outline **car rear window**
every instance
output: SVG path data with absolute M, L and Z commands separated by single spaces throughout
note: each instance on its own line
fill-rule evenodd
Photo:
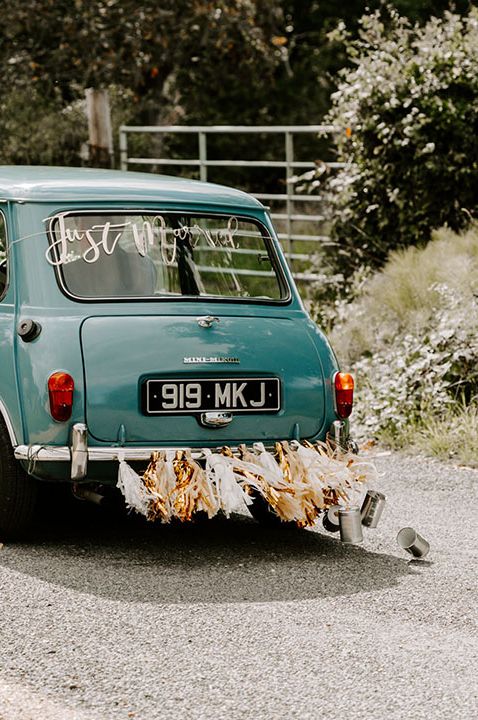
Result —
M 48 261 L 58 268 L 61 280 L 67 292 L 82 299 L 138 298 L 181 296 L 201 296 L 227 298 L 246 298 L 276 301 L 286 299 L 288 292 L 271 239 L 264 226 L 251 219 L 230 215 L 202 215 L 177 212 L 159 213 L 82 213 L 61 213 L 53 219 L 51 226 L 51 242 L 47 254 Z

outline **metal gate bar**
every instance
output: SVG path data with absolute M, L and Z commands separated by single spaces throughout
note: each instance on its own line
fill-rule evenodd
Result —
M 283 204 L 285 212 L 271 212 L 272 219 L 285 223 L 285 232 L 279 232 L 278 236 L 284 247 L 287 258 L 296 279 L 308 282 L 322 280 L 322 276 L 309 271 L 297 272 L 298 268 L 293 267 L 296 262 L 308 262 L 312 253 L 294 252 L 294 243 L 312 243 L 315 248 L 317 243 L 326 244 L 332 242 L 325 233 L 315 233 L 295 232 L 294 225 L 299 222 L 320 224 L 325 219 L 321 213 L 296 212 L 296 203 L 304 203 L 304 209 L 312 203 L 320 204 L 321 197 L 317 195 L 300 195 L 295 190 L 293 179 L 296 170 L 304 171 L 317 168 L 317 163 L 296 160 L 294 150 L 294 134 L 331 135 L 336 134 L 342 130 L 334 125 L 283 126 L 171 126 L 121 126 L 119 134 L 120 156 L 120 168 L 127 171 L 131 165 L 166 167 L 181 166 L 197 168 L 200 180 L 208 181 L 208 168 L 218 167 L 257 168 L 274 168 L 284 171 L 286 193 L 250 193 L 261 201 L 279 202 Z M 245 134 L 282 134 L 284 138 L 284 160 L 208 160 L 207 136 L 213 134 Z M 198 138 L 198 158 L 164 158 L 132 157 L 128 156 L 128 135 L 135 134 L 196 134 Z M 344 167 L 343 163 L 325 162 L 328 169 L 338 169 Z

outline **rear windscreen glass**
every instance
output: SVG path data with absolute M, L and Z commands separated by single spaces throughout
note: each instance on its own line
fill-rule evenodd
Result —
M 288 296 L 270 237 L 264 227 L 252 220 L 231 215 L 194 215 L 183 213 L 139 214 L 116 214 L 100 213 L 62 214 L 55 217 L 51 225 L 51 243 L 46 256 L 50 263 L 58 267 L 64 286 L 69 293 L 80 298 L 105 298 L 183 296 L 197 296 L 281 300 Z

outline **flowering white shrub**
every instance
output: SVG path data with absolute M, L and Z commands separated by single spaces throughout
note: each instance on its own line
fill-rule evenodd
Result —
M 478 207 L 478 146 L 476 139 L 478 132 L 478 10 L 472 9 L 467 17 L 448 12 L 441 18 L 432 18 L 423 26 L 412 26 L 391 7 L 362 18 L 359 39 L 348 43 L 348 50 L 353 66 L 342 70 L 340 83 L 332 98 L 332 107 L 325 122 L 350 129 L 338 139 L 338 159 L 347 163 L 347 167 L 327 183 L 327 178 L 317 176 L 315 182 L 328 189 L 330 194 L 332 234 L 339 246 L 329 253 L 339 271 L 351 271 L 363 264 L 374 267 L 382 265 L 391 249 L 428 241 L 431 229 L 446 225 L 457 230 L 465 227 Z
M 428 331 L 398 335 L 394 342 L 381 348 L 372 355 L 359 360 L 354 368 L 360 389 L 355 418 L 365 431 L 373 434 L 385 429 L 388 435 L 404 430 L 407 425 L 420 423 L 421 418 L 431 416 L 442 417 L 459 402 L 470 402 L 478 392 L 478 323 L 474 319 L 478 313 L 478 302 L 470 298 L 466 299 L 455 296 L 447 288 L 442 288 L 443 302 L 448 304 L 431 319 Z
M 472 405 L 478 395 L 478 230 L 459 237 L 447 230 L 437 233 L 434 240 L 423 250 L 412 248 L 392 256 L 383 271 L 365 283 L 362 293 L 356 300 L 341 307 L 340 318 L 331 337 L 340 359 L 351 367 L 356 377 L 358 393 L 353 418 L 362 435 L 404 435 L 408 428 L 416 428 L 431 418 L 442 419 L 462 405 Z

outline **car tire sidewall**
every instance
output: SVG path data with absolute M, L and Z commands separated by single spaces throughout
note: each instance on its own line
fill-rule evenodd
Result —
M 253 502 L 247 506 L 252 516 L 257 522 L 266 527 L 273 528 L 296 528 L 297 524 L 292 521 L 283 521 L 271 507 L 262 495 L 258 493 L 253 493 L 252 498 Z
M 14 456 L 12 445 L 4 423 L 0 421 L 0 541 L 20 539 L 25 536 L 32 523 L 38 495 L 38 481 L 26 473 Z

